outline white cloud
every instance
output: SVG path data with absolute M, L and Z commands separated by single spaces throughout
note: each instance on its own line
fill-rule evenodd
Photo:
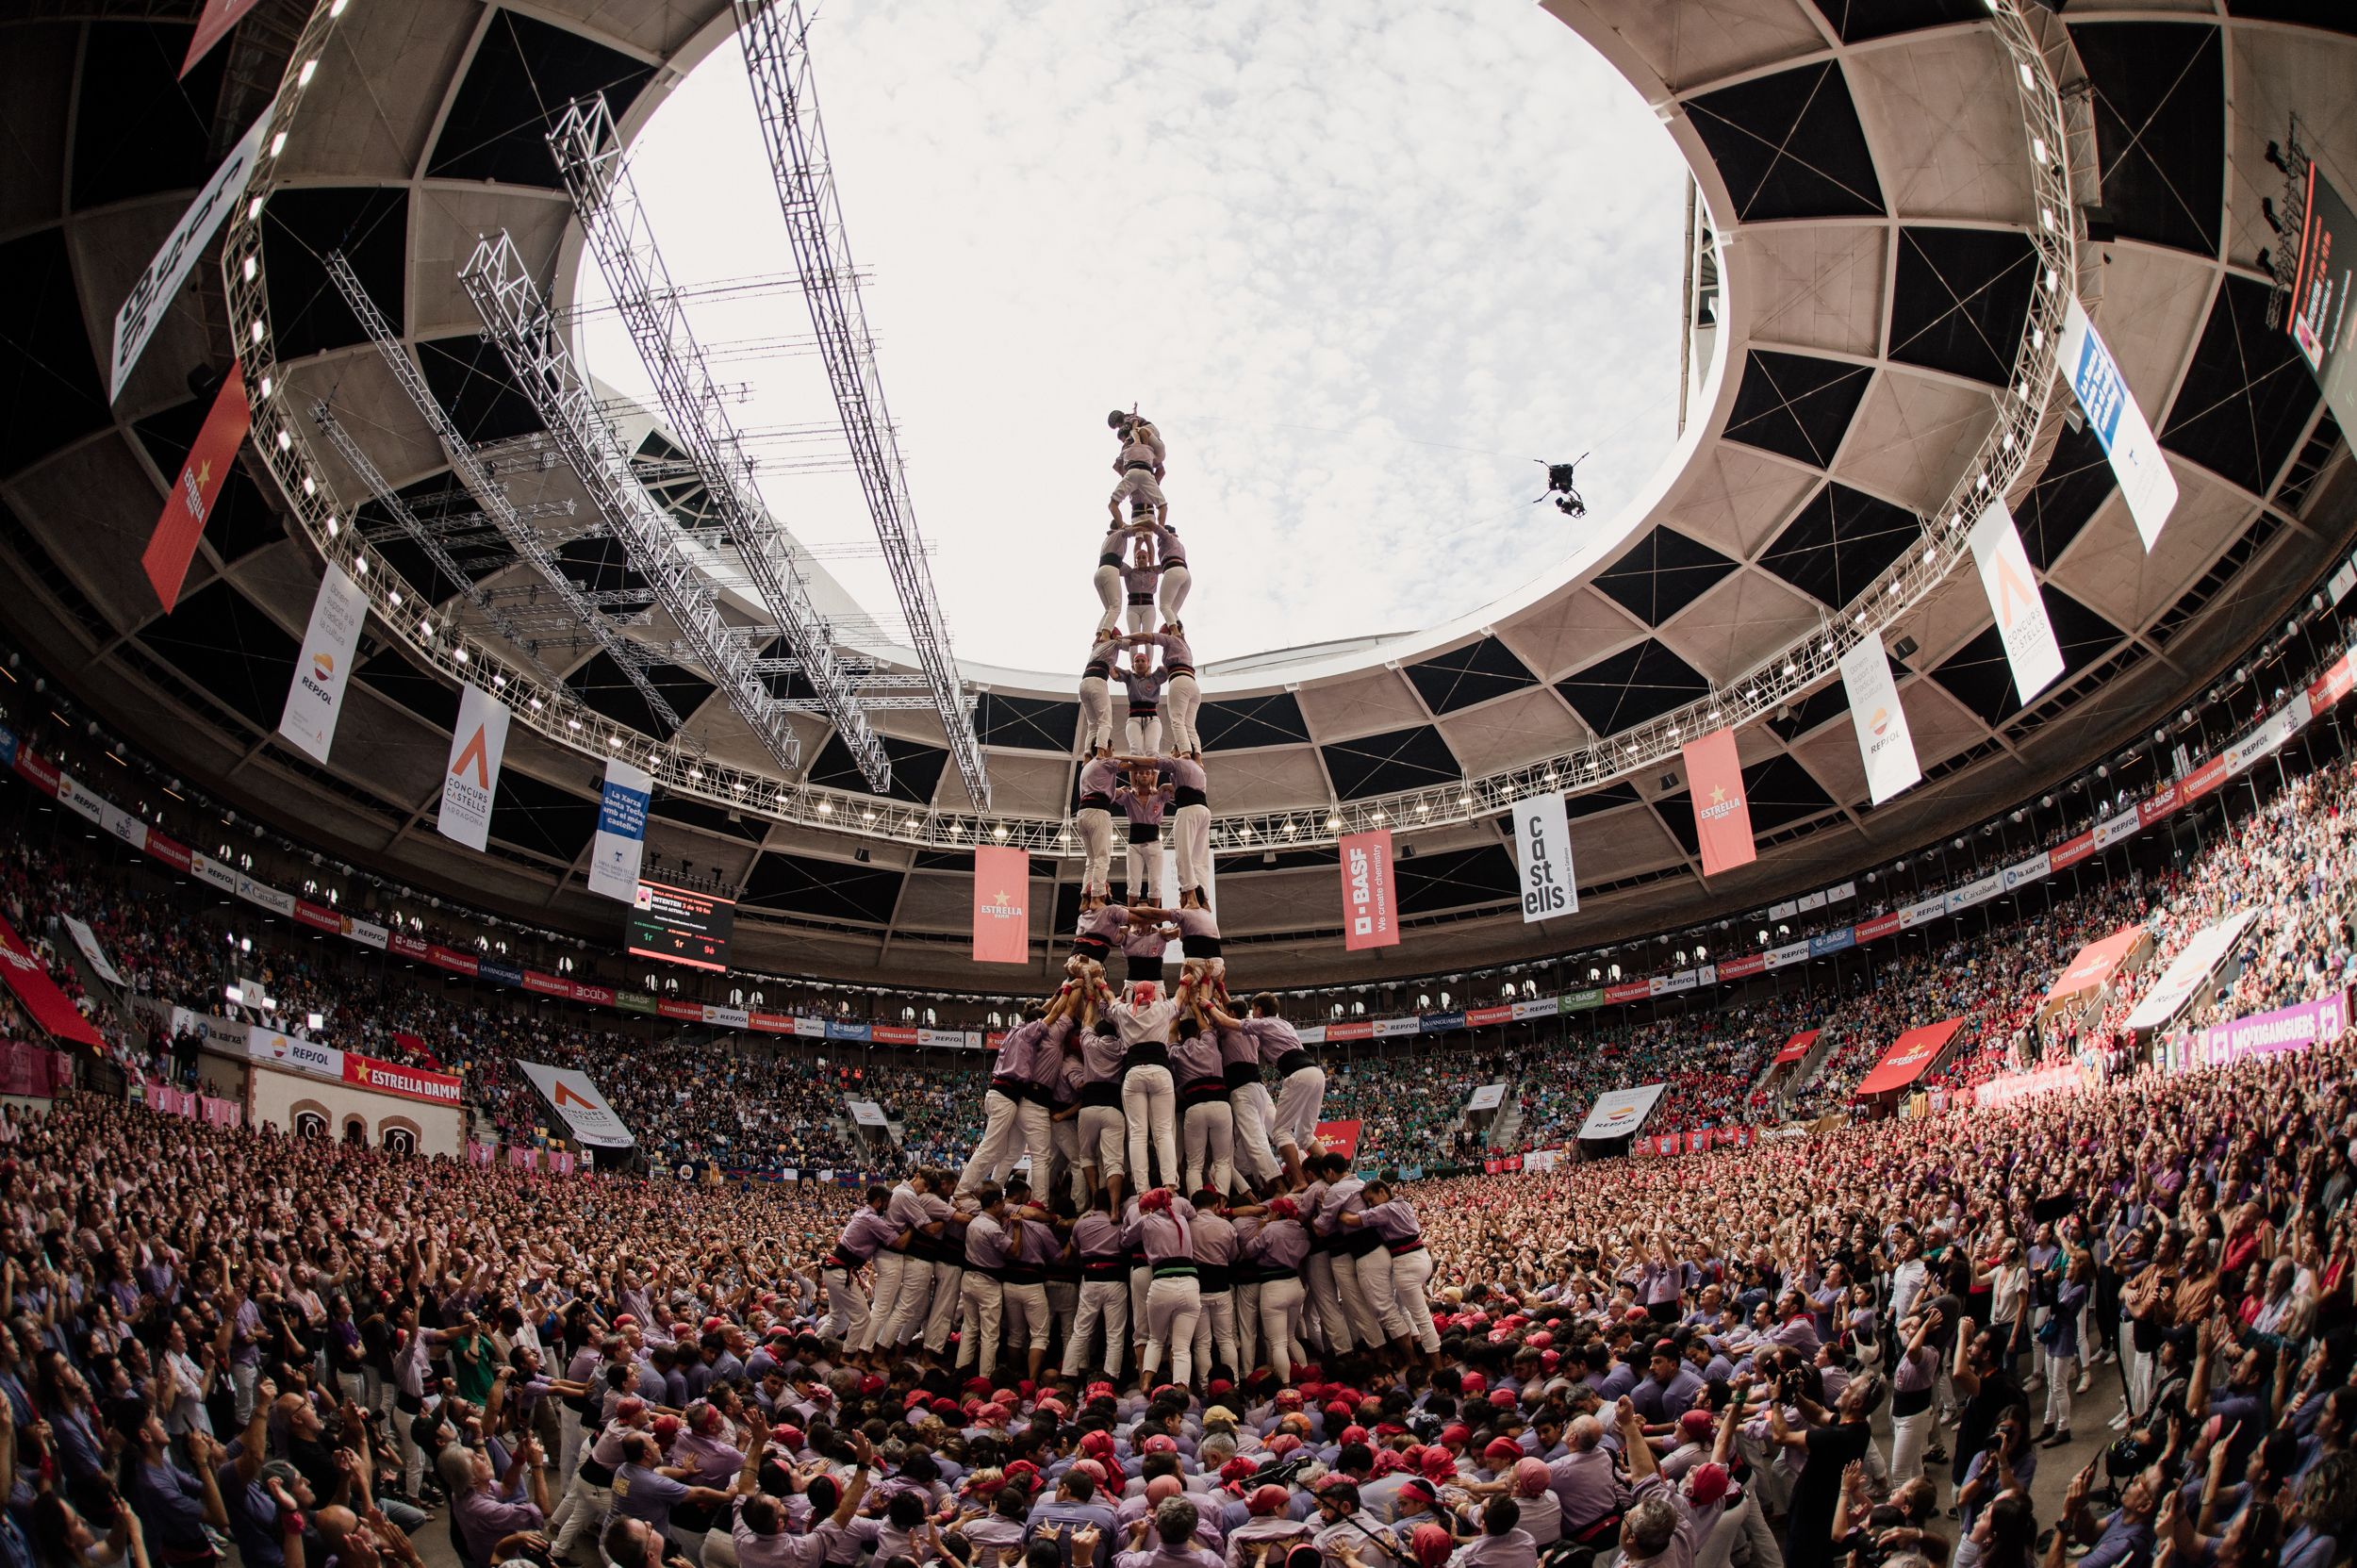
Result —
M 1684 169 L 1666 134 L 1632 91 L 1574 34 L 1536 7 L 1480 0 L 1278 8 L 1234 0 L 1142 6 L 1052 0 L 1015 6 L 826 0 L 813 48 L 851 248 L 874 278 L 864 295 L 935 579 L 962 658 L 1075 673 L 1095 609 L 1086 562 L 1113 477 L 1105 409 L 1138 403 L 1171 443 L 1168 491 L 1197 577 L 1187 622 L 1206 659 L 1371 632 L 1410 630 L 1473 609 L 1558 562 L 1643 486 L 1673 443 Z M 793 268 L 733 47 L 706 61 L 658 112 L 636 150 L 636 175 L 674 275 L 684 283 Z M 764 494 L 784 523 L 821 547 L 873 539 L 851 476 L 784 472 L 783 460 L 821 444 L 765 444 Z M 715 366 L 751 390 L 732 411 L 742 429 L 833 422 L 820 362 L 806 355 Z M 696 309 L 706 344 L 810 332 L 799 296 Z M 1537 459 L 1594 449 L 1581 474 L 1592 519 L 1575 526 L 1540 505 Z M 879 562 L 852 556 L 829 563 L 881 615 L 893 602 Z M 644 385 L 624 338 L 594 336 L 591 367 L 619 386 Z

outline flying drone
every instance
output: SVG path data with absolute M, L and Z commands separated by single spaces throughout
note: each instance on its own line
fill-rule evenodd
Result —
M 1547 489 L 1534 503 L 1541 503 L 1552 499 L 1559 512 L 1573 519 L 1584 517 L 1587 509 L 1585 503 L 1575 487 L 1575 471 L 1577 465 L 1591 454 L 1583 453 L 1580 458 L 1565 463 L 1553 463 L 1536 459 L 1547 471 Z

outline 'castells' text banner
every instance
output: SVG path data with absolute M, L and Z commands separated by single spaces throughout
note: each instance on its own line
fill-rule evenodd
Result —
M 1524 798 L 1512 808 L 1524 920 L 1526 924 L 1574 913 L 1578 907 L 1566 809 L 1561 795 L 1551 792 Z

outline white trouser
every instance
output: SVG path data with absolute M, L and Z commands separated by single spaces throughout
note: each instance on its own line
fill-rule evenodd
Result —
M 1052 1320 L 1047 1288 L 1044 1282 L 1008 1283 L 1001 1289 L 1008 1342 L 1011 1348 L 1045 1350 L 1049 1342 Z
M 1066 1277 L 1051 1279 L 1046 1286 L 1048 1312 L 1052 1320 L 1052 1331 L 1056 1342 L 1068 1344 L 1072 1336 L 1077 1311 L 1079 1287 L 1076 1280 Z
M 2071 1427 L 2072 1382 L 2078 1371 L 2078 1358 L 2053 1355 L 2050 1351 L 2044 1422 L 2058 1430 L 2067 1430 Z
M 1231 1290 L 1202 1288 L 1198 1280 L 1199 1315 L 1194 1340 L 1194 1363 L 1204 1370 L 1208 1380 L 1210 1367 L 1226 1367 L 1231 1375 L 1248 1369 L 1240 1362 L 1235 1302 Z
M 978 1269 L 966 1269 L 960 1293 L 959 1329 L 961 1348 L 957 1364 L 962 1368 L 979 1362 L 979 1375 L 986 1381 L 995 1381 L 1004 1301 L 1000 1282 Z
M 1080 702 L 1083 718 L 1082 755 L 1086 756 L 1099 750 L 1111 750 L 1113 734 L 1111 700 L 1107 681 L 1102 677 L 1093 675 L 1082 678 L 1080 689 Z
M 1152 755 L 1160 753 L 1162 732 L 1162 721 L 1159 708 L 1142 716 L 1133 712 L 1126 714 L 1124 733 L 1128 755 Z
M 891 1348 L 907 1345 L 921 1340 L 927 1327 L 944 1265 L 933 1260 L 913 1255 L 905 1257 L 892 1319 L 877 1330 L 878 1345 Z
M 961 1265 L 934 1260 L 931 1263 L 932 1282 L 931 1310 L 924 1321 L 923 1342 L 927 1349 L 938 1356 L 945 1351 L 960 1308 L 962 1285 L 965 1271 Z
M 1210 835 L 1211 816 L 1208 805 L 1191 803 L 1176 808 L 1174 839 L 1176 877 L 1179 893 L 1208 887 L 1211 868 Z
M 1083 893 L 1108 893 L 1113 837 L 1111 814 L 1099 808 L 1083 808 L 1075 815 L 1084 850 Z
M 1380 1315 L 1361 1283 L 1356 1259 L 1347 1253 L 1332 1254 L 1332 1278 L 1349 1322 L 1353 1344 L 1371 1350 L 1380 1347 L 1385 1338 Z M 1382 1272 L 1383 1286 L 1388 1292 L 1389 1273 L 1387 1265 Z
M 255 1403 L 259 1373 L 258 1362 L 233 1362 L 230 1368 L 234 1392 L 235 1419 L 240 1428 L 250 1423 Z
M 1029 1152 L 1032 1160 L 1032 1184 L 1043 1199 L 1047 1195 L 1046 1180 L 1053 1150 L 1047 1106 L 1028 1098 L 1017 1101 L 996 1088 L 985 1093 L 985 1130 L 956 1185 L 961 1193 L 975 1190 L 983 1180 L 1002 1181 L 1023 1153 Z
M 1101 633 L 1113 632 L 1119 623 L 1126 596 L 1122 571 L 1116 567 L 1101 564 L 1095 569 L 1094 583 L 1102 606 L 1102 614 L 1096 628 Z
M 569 1403 L 560 1401 L 559 1415 L 559 1443 L 558 1464 L 554 1473 L 560 1477 L 570 1477 L 575 1467 L 583 1434 L 581 1415 Z
M 1154 838 L 1129 840 L 1126 877 L 1128 901 L 1131 904 L 1159 902 L 1156 891 L 1161 862 L 1159 834 Z
M 886 1341 L 884 1337 L 898 1312 L 907 1261 L 905 1255 L 888 1246 L 880 1247 L 873 1260 L 871 1312 L 865 1334 L 859 1343 L 848 1347 L 866 1351 Z
M 1142 1353 L 1147 1324 L 1147 1297 L 1152 1279 L 1151 1269 L 1142 1263 L 1132 1266 L 1129 1273 L 1129 1326 L 1132 1342 Z
M 1260 1284 L 1257 1278 L 1235 1284 L 1233 1293 L 1240 1358 L 1233 1368 L 1240 1373 L 1260 1365 L 1261 1323 Z
M 1304 1358 L 1301 1338 L 1305 1290 L 1299 1277 L 1264 1279 L 1259 1287 L 1258 1302 L 1261 1339 L 1269 1361 L 1281 1382 L 1290 1382 L 1294 1362 Z
M 1175 622 L 1180 619 L 1180 611 L 1191 587 L 1191 573 L 1184 561 L 1164 565 L 1160 573 L 1158 592 L 1162 619 L 1165 622 Z
M 1431 1315 L 1426 1290 L 1435 1266 L 1429 1250 L 1421 1248 L 1391 1260 L 1393 1296 L 1395 1317 L 1387 1318 L 1387 1328 L 1395 1328 L 1394 1337 L 1410 1338 L 1428 1355 L 1440 1349 L 1440 1335 Z
M 1080 1160 L 1096 1169 L 1100 1182 L 1126 1175 L 1127 1121 L 1120 1107 L 1084 1104 L 1078 1116 Z
M 1890 1482 L 1894 1487 L 1922 1475 L 1922 1457 L 1935 1428 L 1937 1412 L 1936 1402 L 1908 1416 L 1893 1416 L 1891 1423 L 1891 1457 L 1889 1466 Z
M 2126 1373 L 2123 1397 L 2127 1409 L 2134 1414 L 2142 1415 L 2151 1399 L 2154 1359 L 2152 1353 L 2131 1348 L 2126 1359 Z M 2133 1344 L 2133 1325 L 2128 1331 L 2128 1343 Z
M 1324 1252 L 1310 1252 L 1304 1264 L 1309 1310 L 1314 1315 L 1317 1335 L 1329 1355 L 1347 1354 L 1354 1346 L 1349 1318 L 1337 1283 L 1333 1256 Z
M 701 1552 L 701 1568 L 740 1568 L 732 1527 L 733 1520 L 730 1510 L 723 1510 L 718 1523 L 704 1535 Z
M 676 1555 L 683 1558 L 694 1568 L 703 1568 L 701 1554 L 704 1538 L 709 1533 L 708 1529 L 691 1531 L 686 1527 L 674 1525 L 666 1527 L 664 1535 L 676 1549 Z
M 1198 1192 L 1207 1183 L 1225 1197 L 1229 1191 L 1233 1177 L 1233 1129 L 1231 1106 L 1224 1098 L 1195 1103 L 1186 1110 L 1183 1123 L 1185 1180 L 1187 1193 Z
M 866 1293 L 859 1288 L 854 1272 L 832 1264 L 821 1268 L 819 1275 L 829 1314 L 827 1333 L 847 1345 L 853 1345 L 869 1331 L 870 1300 Z
M 1305 1150 L 1311 1147 L 1326 1081 L 1325 1070 L 1313 1064 L 1289 1074 L 1280 1084 L 1271 1122 L 1270 1135 L 1277 1147 Z
M 1066 1179 L 1077 1210 L 1085 1207 L 1087 1196 L 1083 1172 L 1079 1118 L 1075 1116 L 1050 1122 L 1055 1157 Z
M 1092 1336 L 1101 1335 L 1102 1344 L 1098 1365 L 1108 1378 L 1117 1379 L 1124 1362 L 1129 1334 L 1129 1295 L 1127 1280 L 1083 1280 L 1080 1286 L 1078 1312 L 1066 1343 L 1063 1370 L 1067 1378 L 1078 1378 L 1086 1364 L 1086 1351 Z
M 1169 1381 L 1184 1386 L 1191 1381 L 1193 1370 L 1193 1344 L 1201 1308 L 1197 1279 L 1191 1274 L 1153 1278 L 1146 1292 L 1146 1340 L 1141 1372 L 1144 1380 L 1150 1388 L 1166 1351 L 1169 1358 Z
M 1161 1184 L 1176 1186 L 1180 1177 L 1175 1117 L 1176 1094 L 1168 1067 L 1158 1064 L 1147 1064 L 1127 1069 L 1122 1081 L 1122 1102 L 1127 1130 L 1127 1167 L 1133 1187 L 1140 1192 L 1147 1189 L 1149 1147 L 1158 1163 Z
M 1229 1091 L 1233 1121 L 1233 1146 L 1246 1177 L 1256 1181 L 1266 1182 L 1280 1175 L 1282 1167 L 1270 1146 L 1270 1125 L 1275 1112 L 1266 1086 L 1257 1080 Z
M 590 1560 L 579 1551 L 584 1543 L 595 1543 L 602 1533 L 613 1498 L 610 1485 L 589 1485 L 577 1472 L 569 1484 L 569 1495 L 571 1505 L 565 1525 L 552 1544 L 557 1558 L 579 1561 Z
M 1133 635 L 1144 635 L 1154 631 L 1155 606 L 1150 593 L 1143 602 L 1132 601 L 1126 605 L 1126 619 L 1128 632 Z
M 1181 673 L 1171 676 L 1164 688 L 1163 705 L 1166 710 L 1173 751 L 1181 755 L 1198 753 L 1201 749 L 1195 720 L 1200 702 L 1199 685 L 1195 675 Z

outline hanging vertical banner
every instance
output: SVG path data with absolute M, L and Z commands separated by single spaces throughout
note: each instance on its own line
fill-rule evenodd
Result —
M 1395 945 L 1399 942 L 1393 883 L 1393 844 L 1389 829 L 1343 835 L 1339 843 L 1346 950 L 1353 950 Z
M 2306 199 L 2299 261 L 2291 295 L 2288 329 L 2343 430 L 2357 428 L 2357 312 L 2349 309 L 2353 280 L 2357 282 L 2357 216 L 2311 159 L 2306 170 Z
M 163 506 L 151 539 L 140 559 L 166 613 L 173 610 L 210 512 L 230 473 L 238 451 L 247 435 L 251 417 L 239 364 L 233 362 Z
M 503 704 L 470 684 L 462 686 L 462 701 L 437 813 L 438 832 L 479 851 L 486 850 L 510 714 Z
M 653 781 L 648 772 L 617 759 L 607 764 L 587 883 L 589 891 L 635 905 L 639 884 L 648 808 Z
M 1578 906 L 1566 808 L 1561 795 L 1552 792 L 1524 798 L 1512 808 L 1524 920 L 1530 923 L 1577 912 Z
M 178 74 L 181 78 L 256 4 L 258 0 L 207 0 L 199 18 Z
M 975 859 L 973 922 L 973 957 L 976 962 L 1023 965 L 1029 961 L 1028 895 L 1030 871 L 1030 853 L 1025 849 L 993 846 L 977 849 Z
M 114 320 L 108 391 L 109 404 L 119 398 L 128 376 L 181 286 L 242 190 L 259 156 L 271 111 L 265 110 L 223 161 L 173 227 L 133 287 Z
M 2065 667 L 2053 629 L 2008 506 L 2002 497 L 1992 500 L 1974 524 L 1968 540 L 1993 614 L 2020 703 L 2024 705 L 2060 676 Z
M 1733 729 L 1722 729 L 1686 743 L 1682 749 L 1705 876 L 1710 876 L 1752 863 L 1756 854 L 1743 785 L 1736 737 Z
M 2179 488 L 2150 424 L 2127 386 L 2116 361 L 2076 296 L 2069 301 L 2058 351 L 2060 367 L 2106 454 L 2145 548 L 2149 552 L 2178 500 Z
M 326 764 L 368 604 L 363 591 L 333 562 L 326 564 L 277 731 L 320 764 Z
M 1891 668 L 1879 634 L 1854 644 L 1842 657 L 1839 667 L 1872 804 L 1878 805 L 1919 782 L 1922 774 Z

